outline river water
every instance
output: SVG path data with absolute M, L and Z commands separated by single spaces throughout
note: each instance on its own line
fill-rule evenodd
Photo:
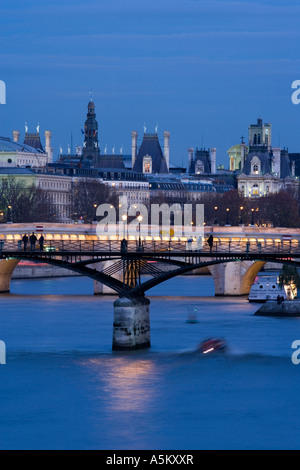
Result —
M 212 277 L 178 277 L 150 291 L 148 295 L 151 301 L 151 330 L 152 346 L 151 350 L 128 353 L 116 353 L 111 351 L 113 312 L 113 298 L 94 298 L 92 281 L 80 278 L 18 281 L 12 281 L 12 294 L 0 296 L 0 339 L 6 342 L 8 363 L 0 368 L 0 449 L 138 449 L 164 450 L 231 449 L 300 449 L 300 366 L 293 365 L 291 359 L 293 342 L 300 339 L 300 319 L 271 319 L 252 316 L 258 306 L 248 303 L 245 298 L 215 298 Z M 198 343 L 210 336 L 224 337 L 229 343 L 229 351 L 223 356 L 201 356 L 196 351 Z M 189 325 L 186 321 L 190 308 L 197 308 L 199 323 Z

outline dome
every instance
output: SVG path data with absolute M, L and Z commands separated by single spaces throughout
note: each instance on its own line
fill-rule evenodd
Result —
M 88 113 L 91 114 L 95 114 L 95 105 L 93 101 L 90 101 L 88 105 Z

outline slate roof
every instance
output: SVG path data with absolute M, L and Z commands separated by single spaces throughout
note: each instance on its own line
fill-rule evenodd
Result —
M 291 170 L 291 164 L 288 152 L 284 151 L 281 154 L 281 178 L 285 178 L 290 177 L 292 173 Z
M 254 157 L 256 157 L 260 160 L 261 164 L 261 174 L 263 175 L 268 174 L 272 174 L 272 159 L 270 155 L 267 151 L 265 151 L 261 153 L 257 152 L 252 152 L 247 155 L 244 167 L 242 172 L 246 175 L 251 175 L 251 162 Z
M 196 171 L 197 162 L 200 161 L 203 163 L 204 169 L 203 173 L 207 174 L 211 174 L 211 159 L 209 150 L 201 149 L 199 150 L 197 147 L 194 157 L 190 170 L 191 173 L 195 173 Z
M 97 168 L 101 168 L 118 169 L 124 170 L 125 168 L 122 155 L 100 155 L 97 162 Z
M 25 136 L 24 145 L 27 145 L 35 149 L 44 153 L 44 150 L 40 140 L 40 135 L 38 134 L 28 134 L 28 132 Z
M 145 134 L 140 148 L 135 163 L 133 170 L 140 173 L 143 173 L 143 160 L 146 155 L 152 157 L 152 174 L 168 174 L 168 169 L 167 164 L 162 151 L 157 134 Z

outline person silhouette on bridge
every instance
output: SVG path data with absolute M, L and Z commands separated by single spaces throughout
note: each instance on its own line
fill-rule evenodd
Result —
M 34 231 L 30 237 L 31 251 L 35 251 L 36 247 L 37 238 L 35 234 L 34 235 Z
M 210 248 L 210 253 L 212 253 L 214 243 L 214 239 L 212 235 L 208 238 L 208 241 L 207 241 Z
M 44 240 L 45 242 L 44 237 L 42 234 L 39 239 L 40 251 L 44 251 Z
M 29 239 L 27 235 L 28 234 L 24 234 L 23 239 L 22 237 L 23 244 L 23 248 L 25 253 L 27 250 L 27 246 Z

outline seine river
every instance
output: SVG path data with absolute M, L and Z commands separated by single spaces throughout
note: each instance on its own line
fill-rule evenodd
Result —
M 18 281 L 12 282 L 12 294 L 0 296 L 0 340 L 5 341 L 7 349 L 7 364 L 0 367 L 0 449 L 148 449 L 152 450 L 243 449 L 300 449 L 300 366 L 293 365 L 291 359 L 293 342 L 300 339 L 300 319 L 273 319 L 253 317 L 257 305 L 249 304 L 245 298 L 215 298 L 212 277 L 181 277 L 160 286 L 148 293 L 151 303 L 151 350 L 131 353 L 113 353 L 111 349 L 113 314 L 113 298 L 94 298 L 92 281 L 79 278 Z M 202 340 L 210 336 L 224 337 L 231 347 L 225 356 L 201 357 L 195 349 Z M 197 308 L 199 324 L 186 323 L 189 308 Z

